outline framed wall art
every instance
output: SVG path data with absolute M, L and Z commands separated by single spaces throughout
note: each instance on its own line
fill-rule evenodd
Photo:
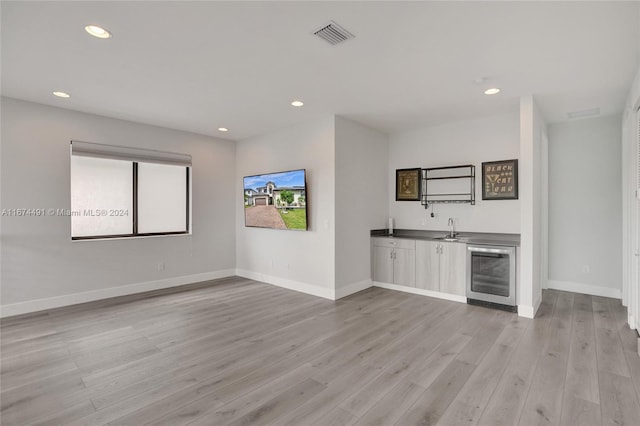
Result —
M 421 168 L 414 168 L 410 169 L 396 169 L 396 201 L 420 201 L 421 183 L 420 177 L 421 173 Z
M 499 200 L 518 199 L 518 159 L 495 161 L 482 163 L 482 200 Z

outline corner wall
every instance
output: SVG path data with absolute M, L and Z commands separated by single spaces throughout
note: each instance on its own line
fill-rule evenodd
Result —
M 335 118 L 335 206 L 336 210 L 335 241 L 335 263 L 336 273 L 335 284 L 336 298 L 340 298 L 371 286 L 370 230 L 384 228 L 388 212 L 387 176 L 388 162 L 388 141 L 386 135 L 340 117 Z
M 622 135 L 623 135 L 621 159 L 622 163 L 621 179 L 622 187 L 622 277 L 622 304 L 628 307 L 628 324 L 633 329 L 640 329 L 640 259 L 638 255 L 640 251 L 640 197 L 637 192 L 640 188 L 640 160 L 640 144 L 638 140 L 640 133 L 640 113 L 638 109 L 640 105 L 640 70 L 638 70 L 627 98 L 624 111 Z
M 1 209 L 70 209 L 70 140 L 76 140 L 192 154 L 193 235 L 110 240 L 71 241 L 70 217 L 50 216 L 2 217 L 1 271 L 2 283 L 1 293 L 2 315 L 6 316 L 233 275 L 235 264 L 235 245 L 234 228 L 228 224 L 235 221 L 233 203 L 235 198 L 232 185 L 219 184 L 233 181 L 235 174 L 235 147 L 233 142 L 218 140 L 210 137 L 103 117 L 2 97 L 1 113 L 2 130 Z M 157 265 L 164 262 L 164 270 L 159 271 Z
M 549 287 L 565 290 L 616 298 L 621 298 L 622 280 L 622 190 L 620 185 L 621 155 L 621 116 L 611 116 L 550 125 L 549 130 L 549 180 L 551 184 L 549 190 Z
M 521 244 L 520 249 L 520 271 L 518 275 L 518 296 L 519 314 L 523 316 L 533 318 L 541 302 L 543 282 L 547 279 L 541 275 L 544 267 L 543 257 L 547 256 L 544 232 L 544 223 L 543 216 L 547 215 L 543 201 L 543 184 L 545 180 L 542 176 L 547 159 L 542 157 L 548 151 L 542 147 L 548 139 L 546 135 L 547 126 L 536 105 L 533 96 L 522 96 L 520 102 L 520 148 L 521 160 L 519 166 L 519 182 L 521 206 L 520 223 Z
M 237 142 L 235 185 L 235 201 L 231 201 L 235 209 L 236 251 L 237 275 L 330 299 L 335 298 L 335 129 L 334 116 L 324 118 L 269 134 Z M 306 168 L 308 219 L 308 232 L 244 227 L 243 176 Z

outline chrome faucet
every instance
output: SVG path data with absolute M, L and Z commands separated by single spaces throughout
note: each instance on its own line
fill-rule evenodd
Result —
M 453 238 L 454 238 L 456 234 L 454 231 L 454 222 L 453 218 L 450 217 L 448 220 L 448 224 L 450 232 L 450 237 Z

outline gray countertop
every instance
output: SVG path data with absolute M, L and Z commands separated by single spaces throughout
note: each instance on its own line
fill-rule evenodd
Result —
M 465 243 L 510 246 L 520 246 L 520 234 L 464 232 L 462 231 L 458 233 L 458 242 Z M 394 230 L 394 234 L 390 236 L 387 229 L 371 230 L 371 237 L 378 237 L 399 238 L 419 240 L 441 240 L 442 237 L 448 234 L 448 231 L 410 230 L 412 229 L 398 229 Z

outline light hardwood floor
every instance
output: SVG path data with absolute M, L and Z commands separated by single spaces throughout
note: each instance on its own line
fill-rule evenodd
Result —
M 545 291 L 537 319 L 531 321 L 506 312 L 376 288 L 333 302 L 240 278 L 230 278 L 182 292 L 149 295 L 135 300 L 100 302 L 5 320 L 1 324 L 1 425 L 49 424 L 54 425 L 226 425 L 272 424 L 277 425 L 474 425 L 591 425 L 640 425 L 640 359 L 636 352 L 636 334 L 625 325 L 625 310 L 617 300 L 549 290 Z

